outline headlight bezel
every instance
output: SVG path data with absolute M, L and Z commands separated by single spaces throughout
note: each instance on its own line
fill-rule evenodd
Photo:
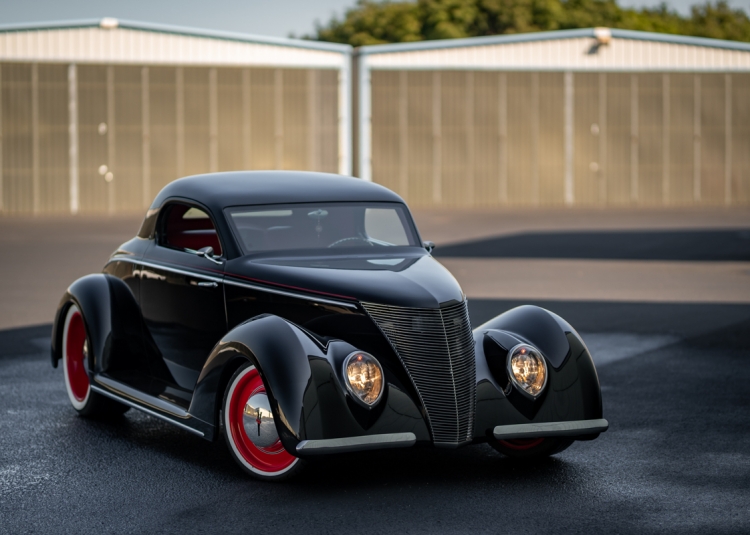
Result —
M 377 358 L 370 354 L 364 351 L 354 351 L 347 356 L 343 361 L 341 370 L 343 382 L 350 397 L 359 405 L 367 409 L 371 409 L 378 405 L 384 394 L 386 386 L 384 370 Z M 361 355 L 372 360 L 372 361 L 379 371 L 381 380 L 380 390 L 376 398 L 370 403 L 361 398 L 354 389 L 351 384 L 349 378 L 348 368 L 350 361 L 359 355 Z
M 511 348 L 507 355 L 506 366 L 506 370 L 509 380 L 515 389 L 527 398 L 531 400 L 536 400 L 545 393 L 549 378 L 549 369 L 545 358 L 541 351 L 535 347 L 527 343 L 519 343 Z M 522 348 L 526 350 L 528 354 L 534 354 L 539 361 L 544 371 L 544 376 L 542 385 L 536 393 L 529 392 L 516 377 L 512 364 L 513 358 L 516 354 L 521 352 Z

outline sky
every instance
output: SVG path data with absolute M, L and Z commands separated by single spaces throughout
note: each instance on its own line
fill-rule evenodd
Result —
M 214 30 L 229 31 L 280 37 L 299 36 L 313 33 L 316 20 L 324 24 L 335 14 L 342 15 L 347 8 L 355 5 L 355 0 L 213 0 L 209 2 L 201 0 L 0 0 L 0 24 L 110 17 L 146 22 L 160 23 Z M 672 0 L 666 3 L 684 14 L 689 12 L 689 6 L 702 0 Z M 636 0 L 619 0 L 620 6 L 655 6 L 660 1 Z M 750 11 L 750 0 L 730 0 L 730 5 Z

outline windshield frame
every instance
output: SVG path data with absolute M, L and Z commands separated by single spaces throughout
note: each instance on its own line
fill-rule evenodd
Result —
M 398 254 L 402 255 L 405 250 L 423 249 L 422 240 L 408 206 L 402 202 L 376 201 L 333 201 L 329 202 L 274 203 L 252 204 L 242 204 L 223 207 L 222 212 L 243 257 L 282 257 L 291 258 L 297 256 L 342 256 L 367 253 L 376 256 L 387 254 Z M 417 243 L 413 245 L 391 245 L 377 248 L 367 247 L 326 248 L 322 249 L 316 248 L 283 249 L 273 250 L 248 251 L 236 225 L 232 211 L 239 209 L 261 209 L 267 207 L 272 210 L 287 207 L 300 207 L 306 205 L 314 207 L 342 205 L 340 206 L 363 206 L 369 208 L 395 208 L 408 239 L 412 239 Z

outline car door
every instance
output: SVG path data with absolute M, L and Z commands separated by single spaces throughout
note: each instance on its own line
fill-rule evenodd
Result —
M 142 313 L 150 336 L 179 387 L 188 390 L 193 389 L 202 368 L 213 347 L 226 332 L 227 328 L 224 300 L 222 247 L 216 228 L 206 209 L 190 203 L 174 202 L 162 208 L 156 228 L 156 238 L 144 257 L 141 272 L 140 296 Z M 199 256 L 196 251 L 211 246 L 214 255 Z

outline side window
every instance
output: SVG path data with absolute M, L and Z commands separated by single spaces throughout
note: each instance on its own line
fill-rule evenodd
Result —
M 162 216 L 161 229 L 159 236 L 159 245 L 180 250 L 190 249 L 195 250 L 210 246 L 214 251 L 214 255 L 218 256 L 222 255 L 222 248 L 214 225 L 207 213 L 198 208 L 176 203 L 166 207 L 167 212 Z

